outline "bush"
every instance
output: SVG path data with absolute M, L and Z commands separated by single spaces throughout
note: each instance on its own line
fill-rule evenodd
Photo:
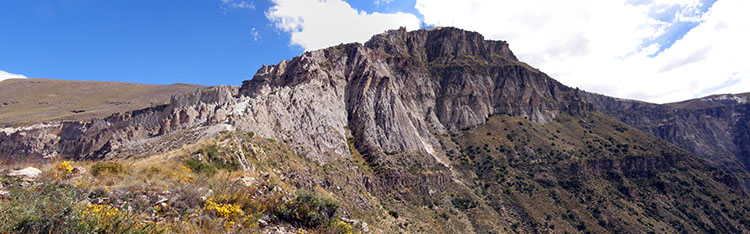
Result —
M 105 173 L 113 175 L 116 175 L 124 172 L 123 166 L 121 163 L 110 161 L 106 161 L 108 162 L 98 162 L 93 165 L 91 171 L 92 175 L 97 176 L 101 175 Z
M 298 192 L 297 197 L 288 203 L 279 207 L 276 214 L 282 219 L 294 224 L 301 225 L 310 228 L 316 228 L 321 226 L 330 224 L 335 219 L 335 215 L 340 205 L 329 198 L 307 192 Z
M 17 185 L 12 185 L 9 189 L 12 195 L 8 201 L 0 202 L 0 233 L 159 233 L 154 226 L 142 224 L 142 220 L 129 216 L 113 206 L 104 204 L 96 205 L 87 205 L 81 201 L 86 201 L 86 192 L 71 185 L 59 184 L 48 181 L 43 181 L 38 185 L 28 188 L 22 188 Z
M 388 214 L 391 216 L 397 219 L 399 218 L 399 214 L 396 211 L 390 210 L 389 209 Z
M 341 220 L 337 220 L 337 221 L 331 223 L 331 224 L 326 230 L 327 233 L 338 234 L 349 234 L 354 233 L 352 225 Z
M 203 161 L 214 166 L 214 167 L 219 168 L 231 170 L 237 170 L 241 168 L 240 164 L 235 157 L 230 156 L 225 154 L 221 152 L 219 147 L 215 143 L 197 151 L 196 154 L 199 154 L 203 156 Z
M 236 158 L 227 155 L 221 152 L 217 144 L 211 144 L 195 152 L 194 155 L 200 155 L 197 157 L 192 157 L 184 161 L 186 165 L 195 172 L 207 175 L 210 177 L 214 175 L 217 171 L 217 169 L 225 169 L 233 171 L 241 168 L 240 164 Z
M 57 170 L 62 173 L 64 174 L 68 174 L 72 172 L 74 168 L 73 167 L 70 161 L 62 161 L 58 166 Z
M 204 174 L 210 177 L 216 174 L 217 170 L 215 166 L 211 164 L 202 162 L 201 160 L 195 158 L 191 158 L 187 160 L 186 160 L 185 164 L 193 171 L 197 173 Z
M 450 201 L 457 209 L 464 211 L 468 209 L 474 208 L 478 206 L 478 203 L 469 199 L 465 198 L 456 198 Z
M 82 232 L 86 229 L 86 225 L 81 222 L 81 215 L 76 208 L 78 202 L 85 199 L 85 195 L 73 187 L 51 184 L 47 185 L 42 185 L 32 190 L 13 186 L 10 190 L 12 196 L 9 201 L 0 203 L 0 233 L 71 233 Z

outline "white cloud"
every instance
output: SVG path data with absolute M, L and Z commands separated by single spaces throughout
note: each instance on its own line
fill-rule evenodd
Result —
M 223 4 L 220 6 L 223 10 L 232 9 L 230 8 L 250 9 L 255 9 L 255 5 L 251 2 L 249 2 L 242 0 L 218 0 Z
M 373 34 L 381 33 L 388 29 L 393 29 L 403 26 L 410 30 L 419 29 L 420 21 L 416 16 L 406 13 L 385 14 L 381 13 L 370 13 L 355 10 L 347 3 L 341 0 L 272 0 L 275 5 L 266 12 L 266 16 L 273 24 L 277 28 L 285 32 L 291 33 L 291 44 L 300 46 L 307 50 L 315 50 L 342 43 L 357 42 L 366 42 Z
M 254 41 L 258 41 L 261 37 L 258 30 L 254 27 L 252 27 L 251 30 L 250 34 Z
M 393 0 L 375 0 L 374 3 L 376 6 L 380 6 L 381 4 L 386 5 L 390 4 Z
M 441 0 L 417 0 L 416 8 L 424 17 L 426 25 L 451 26 L 477 31 L 489 38 L 508 41 L 518 57 L 568 85 L 613 96 L 657 102 L 672 102 L 722 92 L 750 92 L 750 67 L 741 58 L 750 53 L 750 15 L 746 14 L 750 9 L 750 0 L 719 0 L 704 14 L 699 10 L 703 3 L 695 0 L 655 0 L 632 4 L 625 0 L 614 1 L 580 0 L 557 1 L 553 0 L 500 1 L 467 0 L 463 1 Z M 668 48 L 668 39 L 678 39 L 673 36 L 680 26 L 689 23 L 700 23 Z
M 7 79 L 22 78 L 27 78 L 26 76 L 19 74 L 15 74 L 0 70 L 0 81 L 3 80 Z

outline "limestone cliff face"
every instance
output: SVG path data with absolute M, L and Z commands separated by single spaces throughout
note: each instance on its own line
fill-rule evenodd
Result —
M 670 103 L 661 105 L 630 100 L 618 99 L 595 94 L 587 93 L 586 98 L 599 110 L 643 131 L 666 140 L 682 148 L 708 159 L 728 171 L 734 172 L 743 180 L 746 187 L 750 185 L 750 175 L 748 171 L 750 167 L 750 138 L 748 133 L 750 104 L 748 100 L 750 94 L 724 95 L 717 95 L 675 103 Z
M 334 149 L 344 147 L 343 135 L 347 126 L 365 151 L 374 153 L 415 152 L 435 153 L 437 142 L 433 135 L 469 127 L 484 123 L 487 117 L 496 113 L 519 114 L 537 122 L 545 122 L 554 118 L 562 111 L 579 111 L 584 108 L 575 91 L 559 83 L 516 59 L 504 41 L 486 41 L 480 34 L 451 28 L 407 32 L 403 29 L 377 35 L 365 44 L 348 44 L 306 53 L 292 60 L 261 68 L 252 80 L 244 82 L 239 94 L 255 99 L 274 100 L 258 103 L 266 109 L 279 105 L 273 117 L 282 119 L 271 124 L 283 133 L 300 138 L 313 137 Z M 311 122 L 284 122 L 283 119 L 300 118 Z

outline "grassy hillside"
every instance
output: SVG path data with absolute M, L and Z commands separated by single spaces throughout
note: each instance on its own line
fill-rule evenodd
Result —
M 173 95 L 182 94 L 196 90 L 204 86 L 183 84 L 161 85 L 152 85 L 116 82 L 74 81 L 45 79 L 10 79 L 0 81 L 0 126 L 17 126 L 44 121 L 57 120 L 88 120 L 92 118 L 101 118 L 106 117 L 114 113 L 135 110 L 165 103 Z
M 451 138 L 458 150 L 448 154 L 452 161 L 465 174 L 465 181 L 472 181 L 473 193 L 460 198 L 455 204 L 477 220 L 483 215 L 479 212 L 474 214 L 473 207 L 485 203 L 501 216 L 519 217 L 511 225 L 511 230 L 520 232 L 649 233 L 745 233 L 750 226 L 750 203 L 734 178 L 710 165 L 706 162 L 670 144 L 632 128 L 599 113 L 591 113 L 584 116 L 562 116 L 547 124 L 539 125 L 518 116 L 501 115 L 490 118 L 487 124 L 465 131 Z

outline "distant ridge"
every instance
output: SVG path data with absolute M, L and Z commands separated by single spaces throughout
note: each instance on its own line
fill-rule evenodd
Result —
M 140 109 L 167 102 L 171 96 L 189 93 L 205 86 L 188 84 L 154 85 L 119 82 L 85 81 L 78 81 L 30 78 L 32 79 L 9 79 L 0 81 L 0 126 L 5 127 L 57 120 L 89 120 L 93 118 L 103 118 L 115 113 Z

